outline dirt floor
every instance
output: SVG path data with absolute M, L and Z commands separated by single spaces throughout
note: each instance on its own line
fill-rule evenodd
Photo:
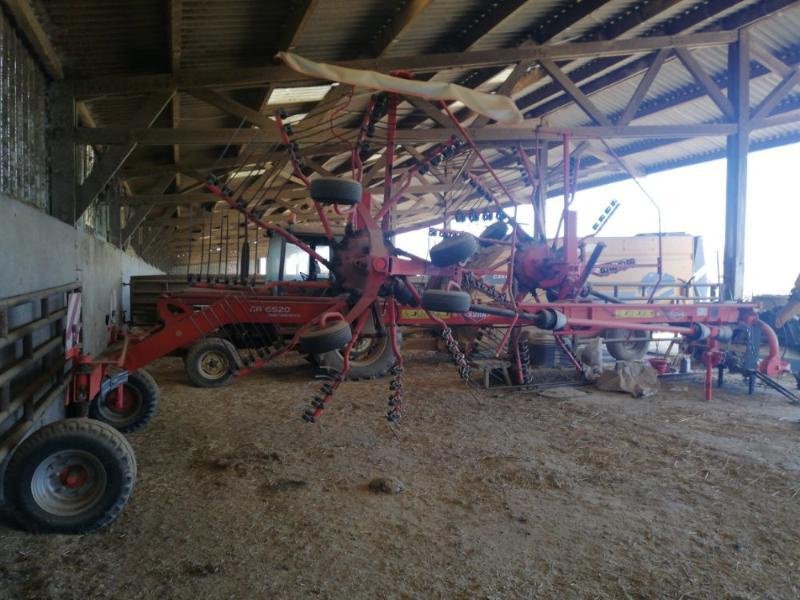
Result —
M 698 382 L 675 382 L 651 399 L 577 390 L 556 392 L 554 397 L 492 391 L 468 392 L 444 357 L 420 352 L 407 360 L 405 419 L 396 436 L 384 420 L 388 381 L 345 383 L 320 424 L 308 425 L 298 418 L 315 391 L 311 367 L 297 357 L 215 391 L 189 387 L 178 359 L 163 359 L 151 369 L 163 391 L 161 411 L 147 431 L 131 436 L 139 461 L 139 479 L 133 499 L 117 522 L 102 532 L 85 536 L 35 536 L 21 531 L 8 520 L 0 520 L 0 598 L 295 598 L 300 597 L 387 598 L 532 598 L 796 598 L 800 593 L 800 457 L 798 450 L 800 409 L 763 392 L 749 398 L 738 383 L 706 405 Z M 374 493 L 367 485 L 375 477 L 397 478 L 405 488 L 401 493 Z

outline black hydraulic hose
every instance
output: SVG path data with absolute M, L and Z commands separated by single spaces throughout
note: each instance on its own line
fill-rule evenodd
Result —
M 593 296 L 604 301 L 615 304 L 624 304 L 624 302 L 616 297 L 612 296 L 590 289 L 588 293 Z
M 552 309 L 544 309 L 535 313 L 523 312 L 524 311 L 517 312 L 512 310 L 481 304 L 472 304 L 469 311 L 485 314 L 513 319 L 517 317 L 530 322 L 535 326 L 541 329 L 548 330 L 554 330 L 563 328 L 566 324 L 566 319 L 564 315 Z

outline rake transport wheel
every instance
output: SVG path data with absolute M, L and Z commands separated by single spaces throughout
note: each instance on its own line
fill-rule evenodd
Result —
M 142 369 L 128 375 L 128 381 L 122 385 L 122 398 L 120 399 L 116 389 L 110 391 L 104 396 L 96 398 L 90 405 L 89 416 L 113 427 L 120 432 L 129 433 L 143 429 L 157 413 L 160 398 L 160 394 L 157 384 L 151 375 Z
M 647 332 L 621 329 L 610 329 L 605 331 L 605 338 L 622 340 L 606 342 L 606 347 L 610 355 L 617 360 L 630 361 L 641 360 L 645 355 L 648 349 L 650 341 Z
M 238 366 L 238 353 L 235 347 L 230 341 L 216 337 L 209 337 L 199 341 L 190 348 L 185 360 L 186 373 L 192 384 L 198 387 L 209 388 L 221 387 L 230 383 Z
M 388 334 L 381 336 L 361 336 L 353 346 L 350 356 L 350 369 L 347 376 L 347 380 L 361 380 L 381 378 L 395 365 L 395 357 L 392 348 L 391 339 Z M 344 366 L 343 352 L 339 349 L 320 354 L 314 357 L 318 366 L 341 372 Z M 396 338 L 399 347 L 402 337 L 398 330 Z
M 497 221 L 483 230 L 479 237 L 488 240 L 503 240 L 506 236 L 508 232 L 508 226 L 505 222 Z M 480 241 L 479 243 L 481 247 L 488 247 L 492 245 L 490 241 Z
M 357 205 L 361 199 L 363 191 L 362 186 L 359 182 L 348 179 L 333 177 L 322 177 L 311 181 L 309 192 L 312 199 L 323 204 Z
M 38 532 L 69 533 L 86 533 L 110 524 L 120 513 L 132 494 L 136 477 L 136 462 L 133 450 L 123 435 L 107 424 L 89 419 L 66 419 L 45 426 L 26 439 L 15 451 L 9 463 L 4 480 L 4 492 L 23 526 Z
M 469 234 L 466 234 L 454 237 L 447 238 L 430 249 L 430 257 L 431 261 L 435 266 L 442 267 L 450 266 L 465 261 L 471 257 L 477 252 L 479 245 L 475 237 Z
M 421 304 L 424 309 L 431 311 L 437 311 L 455 313 L 464 313 L 469 311 L 471 304 L 471 297 L 467 292 L 429 289 L 423 292 Z
M 349 323 L 343 320 L 338 320 L 322 328 L 312 329 L 303 333 L 299 339 L 299 345 L 302 352 L 314 355 L 318 355 L 340 349 L 347 345 L 352 338 L 352 332 Z

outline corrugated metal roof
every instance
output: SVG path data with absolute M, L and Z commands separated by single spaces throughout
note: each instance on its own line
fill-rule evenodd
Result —
M 270 65 L 280 44 L 292 43 L 294 52 L 315 60 L 332 61 L 375 57 L 383 49 L 383 56 L 392 57 L 448 51 L 480 51 L 519 46 L 527 40 L 547 39 L 550 43 L 679 34 L 736 28 L 741 18 L 756 19 L 763 10 L 773 10 L 782 0 L 609 0 L 601 5 L 594 0 L 431 0 L 404 28 L 397 27 L 411 1 L 348 0 L 290 1 L 229 0 L 225 2 L 182 0 L 180 69 L 218 69 Z M 35 9 L 63 62 L 68 78 L 87 78 L 108 75 L 170 72 L 171 63 L 169 10 L 160 0 L 131 0 L 120 4 L 95 0 L 34 0 Z M 634 125 L 659 125 L 720 122 L 722 112 L 707 96 L 698 93 L 698 83 L 676 57 L 668 58 L 645 97 Z M 574 76 L 603 114 L 615 117 L 622 113 L 643 75 L 642 54 L 610 59 L 585 58 L 561 63 L 563 71 Z M 724 137 L 682 140 L 611 139 L 608 143 L 644 172 L 717 156 L 725 147 Z M 565 94 L 545 75 L 517 96 L 522 108 L 557 128 L 591 124 L 587 115 L 576 104 L 564 102 Z M 800 7 L 797 3 L 751 28 L 753 40 L 792 65 L 800 63 Z M 178 95 L 181 128 L 235 128 L 242 121 L 184 92 Z M 99 126 L 125 126 L 136 112 L 143 98 L 110 96 L 94 100 L 88 105 Z M 317 130 L 334 129 L 340 134 L 355 126 L 368 103 L 371 91 L 341 102 L 335 119 L 316 123 Z M 499 67 L 477 71 L 446 70 L 433 76 L 440 81 L 461 81 L 488 91 L 500 85 Z M 724 89 L 727 85 L 727 50 L 719 46 L 691 50 L 695 59 Z M 764 145 L 800 137 L 800 123 L 791 123 L 753 132 L 752 143 Z M 781 79 L 758 65 L 751 86 L 751 107 L 762 101 Z M 487 149 L 486 156 L 500 164 L 502 177 L 519 186 L 519 174 L 512 155 L 505 149 Z M 271 111 L 275 106 L 265 106 L 267 88 L 222 92 L 248 107 Z M 432 121 L 408 103 L 401 104 L 400 117 L 404 127 L 434 128 Z M 131 161 L 171 162 L 172 152 L 169 147 L 138 148 Z M 287 110 L 296 116 L 310 112 L 318 96 L 302 98 L 307 89 L 290 93 Z M 185 145 L 180 148 L 181 161 L 218 155 L 221 149 L 213 145 Z M 609 169 L 587 168 L 583 181 L 588 184 L 622 174 L 613 164 Z M 349 152 L 322 155 L 319 162 L 332 170 L 349 161 Z M 800 90 L 794 90 L 781 105 L 800 108 Z M 313 7 L 294 36 L 299 12 L 307 6 Z M 170 126 L 170 110 L 164 111 L 157 124 L 161 128 Z M 387 31 L 402 31 L 384 50 Z M 437 197 L 429 195 L 421 205 L 433 205 Z M 640 65 L 619 77 L 623 66 Z M 136 180 L 137 189 L 145 189 L 147 180 Z M 550 158 L 557 162 L 557 149 Z M 419 144 L 421 152 L 430 144 Z

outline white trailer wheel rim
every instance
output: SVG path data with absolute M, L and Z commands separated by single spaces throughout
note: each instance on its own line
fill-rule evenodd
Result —
M 45 512 L 62 517 L 71 517 L 79 515 L 89 510 L 101 500 L 107 484 L 106 470 L 98 458 L 85 450 L 70 449 L 55 452 L 43 460 L 34 471 L 31 481 L 31 491 L 34 502 Z

